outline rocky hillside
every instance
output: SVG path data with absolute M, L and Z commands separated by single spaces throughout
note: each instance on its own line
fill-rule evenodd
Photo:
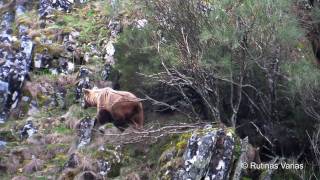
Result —
M 310 34 L 315 35 L 315 30 L 303 34 L 300 28 L 308 30 L 305 26 L 315 26 L 310 19 L 318 4 L 306 2 L 285 3 L 280 0 L 273 4 L 268 1 L 256 3 L 252 1 L 238 2 L 192 0 L 188 1 L 174 0 L 170 1 L 162 0 L 150 1 L 122 0 L 0 0 L 0 105 L 0 179 L 12 179 L 16 180 L 39 179 L 82 180 L 105 179 L 145 180 L 154 179 L 170 180 L 231 179 L 298 179 L 317 177 L 319 161 L 317 129 L 319 117 L 316 111 L 319 107 L 317 90 L 319 71 L 314 60 L 317 52 L 316 41 Z M 83 89 L 106 88 L 133 92 L 140 98 L 144 107 L 145 124 L 143 129 L 138 130 L 130 126 L 123 131 L 118 129 L 113 122 L 96 126 L 97 107 L 83 108 L 85 103 Z M 248 168 L 243 165 L 252 164 L 299 164 L 305 168 Z M 266 6 L 270 11 L 261 11 Z M 284 26 L 279 22 L 289 22 Z M 292 27 L 289 32 L 285 27 Z

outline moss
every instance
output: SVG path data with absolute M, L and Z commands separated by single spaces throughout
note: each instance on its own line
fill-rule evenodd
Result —
M 92 117 L 94 117 L 96 113 L 96 111 L 97 111 L 95 107 L 85 109 L 80 107 L 80 105 L 76 104 L 75 104 L 71 106 L 69 110 L 71 112 L 71 116 L 75 117 L 79 119 L 80 119 L 87 116 Z
M 21 47 L 21 43 L 18 39 L 18 41 L 13 41 L 12 45 L 13 49 L 19 49 Z
M 16 20 L 16 22 L 15 20 L 17 26 L 21 25 L 32 26 L 33 26 L 35 22 L 32 20 L 35 20 L 31 18 L 26 16 L 19 16 Z
M 166 172 L 175 172 L 174 170 L 178 169 L 182 167 L 183 167 L 184 163 L 184 161 L 181 157 L 177 157 L 177 158 L 171 160 L 164 165 L 160 167 L 160 172 L 159 170 L 158 176 L 162 178 L 159 179 L 163 180 L 167 180 L 168 178 L 168 180 L 172 179 L 172 175 L 169 173 Z
M 4 173 L 0 173 L 0 179 L 3 180 L 8 180 L 12 179 L 11 175 Z
M 176 148 L 180 150 L 183 149 L 185 149 L 187 146 L 187 141 L 180 141 L 176 144 Z
M 69 147 L 69 145 L 67 144 L 57 143 L 59 144 L 47 144 L 46 147 L 47 150 L 53 150 L 59 148 L 61 148 L 65 149 Z
M 111 123 L 108 123 L 103 126 L 107 129 L 112 128 L 115 126 Z
M 36 99 L 37 97 L 37 101 L 40 107 L 44 106 L 45 104 L 49 99 L 49 97 L 39 93 L 39 95 L 38 93 Z
M 60 134 L 66 134 L 64 135 L 72 134 L 72 130 L 68 128 L 67 128 L 65 124 L 61 124 L 58 126 L 53 128 L 53 131 Z
M 106 26 L 105 27 L 106 18 L 109 13 L 108 8 L 108 3 L 97 2 L 99 8 L 95 8 L 89 4 L 84 5 L 79 9 L 75 9 L 70 13 L 67 14 L 59 12 L 54 12 L 54 18 L 56 19 L 55 23 L 51 25 L 51 28 L 55 28 L 62 29 L 63 33 L 70 32 L 76 30 L 80 32 L 79 42 L 86 43 L 91 42 L 101 38 L 107 37 L 108 32 Z
M 235 139 L 234 154 L 234 159 L 239 159 L 239 158 L 241 154 L 241 142 L 239 138 L 237 138 Z
M 63 167 L 66 161 L 68 161 L 68 156 L 65 154 L 62 153 L 58 154 L 52 159 L 48 162 L 49 166 L 50 164 L 54 164 L 54 165 L 59 167 Z
M 253 180 L 251 178 L 247 177 L 242 177 L 242 180 Z
M 67 108 L 69 106 L 70 106 L 75 103 L 75 96 L 76 96 L 74 88 L 70 87 L 68 87 L 67 90 L 67 91 L 65 99 Z
M 192 134 L 193 133 L 184 133 L 180 135 L 175 135 L 171 136 L 170 141 L 170 143 L 168 143 L 164 146 L 165 150 L 169 149 L 173 147 L 175 147 L 176 148 L 178 152 L 182 151 L 186 148 L 188 141 L 190 138 Z
M 176 146 L 176 147 L 178 151 L 179 151 L 183 150 L 183 152 L 186 147 L 187 147 L 188 141 L 192 135 L 192 133 L 185 133 L 183 134 L 179 137 L 178 143 L 177 141 Z
M 110 144 L 107 144 L 105 148 L 106 149 L 105 151 L 101 151 L 96 149 L 85 149 L 81 152 L 84 154 L 88 155 L 92 158 L 98 160 L 104 159 L 105 160 L 110 163 L 111 163 L 111 168 L 108 174 L 108 177 L 116 177 L 120 175 L 120 170 L 122 166 L 122 162 L 118 162 L 118 160 L 115 154 L 113 153 L 119 153 L 116 155 L 119 155 L 122 160 L 122 155 L 120 152 L 116 151 L 114 146 Z
M 93 158 L 98 159 L 110 159 L 112 156 L 112 154 L 105 152 L 97 150 L 91 152 L 93 153 L 91 154 Z
M 9 142 L 5 145 L 10 149 L 16 147 L 20 145 L 18 141 L 17 143 L 16 141 L 14 142 Z
M 17 141 L 17 139 L 14 134 L 10 131 L 0 131 L 0 139 L 6 141 L 11 142 L 9 141 L 13 142 L 11 141 Z
M 19 114 L 23 117 L 27 114 L 28 111 L 30 106 L 29 105 L 29 101 L 27 102 L 22 101 L 21 103 L 20 110 Z
M 47 180 L 48 178 L 44 176 L 39 176 L 34 178 L 36 179 L 34 180 Z
M 56 80 L 60 77 L 57 75 L 52 74 L 47 70 L 39 70 L 41 71 L 34 70 L 32 74 L 31 75 L 31 79 L 35 82 L 41 82 L 46 81 L 48 83 L 53 83 L 53 81 L 58 81 Z
M 60 109 L 61 108 L 57 108 L 51 107 L 53 108 L 44 107 L 42 108 L 40 108 L 40 112 L 34 115 L 33 117 L 36 119 L 40 120 L 40 121 L 47 118 L 57 117 L 61 116 L 66 112 Z
M 111 167 L 110 171 L 109 171 L 107 176 L 110 178 L 117 177 L 120 175 L 121 164 L 117 163 L 116 164 L 112 164 Z
M 61 45 L 56 43 L 53 43 L 49 44 L 39 44 L 35 46 L 35 48 L 34 52 L 37 53 L 42 53 L 46 50 L 48 50 L 48 53 L 52 55 L 54 57 L 60 57 L 61 55 L 64 51 L 64 47 Z

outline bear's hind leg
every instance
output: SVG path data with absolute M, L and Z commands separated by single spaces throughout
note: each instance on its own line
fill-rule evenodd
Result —
M 141 111 L 133 115 L 130 119 L 131 123 L 134 124 L 135 129 L 140 130 L 144 129 L 143 128 L 143 111 L 142 113 Z

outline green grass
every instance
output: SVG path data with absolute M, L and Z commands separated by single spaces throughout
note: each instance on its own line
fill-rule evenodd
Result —
M 72 134 L 72 130 L 66 127 L 66 125 L 62 124 L 61 124 L 58 126 L 53 128 L 53 131 L 60 134 L 66 134 L 64 135 L 71 134 Z
M 63 167 L 63 166 L 68 159 L 68 156 L 65 154 L 58 154 L 51 160 L 49 160 L 48 164 L 54 164 L 54 165 L 59 167 Z

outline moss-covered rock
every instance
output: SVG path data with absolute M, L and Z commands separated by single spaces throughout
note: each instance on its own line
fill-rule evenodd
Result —
M 159 160 L 159 169 L 158 178 L 165 180 L 168 179 L 181 179 L 189 178 L 194 179 L 204 178 L 211 174 L 220 174 L 215 176 L 224 179 L 232 169 L 233 162 L 234 142 L 234 138 L 231 132 L 226 129 L 225 130 L 208 127 L 210 128 L 198 129 L 191 135 L 190 133 L 182 134 L 175 142 L 171 144 L 171 148 L 167 148 L 162 154 Z M 220 168 L 215 168 L 218 164 L 223 164 Z

